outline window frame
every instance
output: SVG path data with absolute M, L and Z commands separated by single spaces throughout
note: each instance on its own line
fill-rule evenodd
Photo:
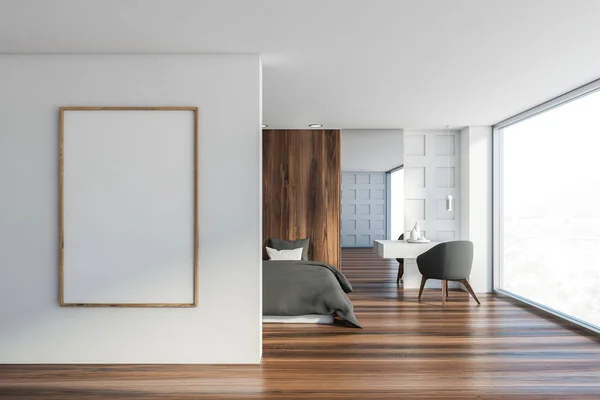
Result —
M 493 253 L 492 258 L 493 265 L 492 272 L 493 293 L 499 293 L 568 321 L 590 331 L 600 333 L 600 327 L 593 325 L 574 317 L 506 290 L 502 289 L 503 243 L 503 212 L 502 195 L 504 187 L 503 180 L 503 162 L 504 158 L 503 135 L 503 129 L 576 100 L 600 90 L 600 78 L 524 111 L 497 123 L 492 126 L 492 204 L 493 213 L 492 228 Z

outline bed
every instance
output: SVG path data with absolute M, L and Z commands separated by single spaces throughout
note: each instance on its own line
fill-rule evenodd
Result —
M 330 323 L 334 314 L 349 326 L 362 328 L 355 316 L 352 304 L 346 293 L 352 292 L 352 287 L 344 275 L 334 267 L 326 263 L 303 260 L 264 260 L 263 265 L 263 314 L 267 322 L 324 323 Z

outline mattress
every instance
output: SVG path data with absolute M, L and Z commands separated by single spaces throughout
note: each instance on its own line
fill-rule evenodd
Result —
M 333 315 L 307 314 L 309 315 L 289 316 L 285 316 L 263 315 L 263 323 L 294 323 L 317 324 L 329 324 L 333 323 L 334 319 Z

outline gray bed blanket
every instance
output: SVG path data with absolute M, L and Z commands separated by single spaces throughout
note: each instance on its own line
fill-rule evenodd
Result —
M 344 275 L 331 265 L 319 262 L 305 261 L 263 261 L 263 315 L 290 316 L 312 314 L 336 314 L 343 320 L 356 327 L 362 327 L 354 315 L 352 303 L 346 294 L 352 291 L 352 287 Z

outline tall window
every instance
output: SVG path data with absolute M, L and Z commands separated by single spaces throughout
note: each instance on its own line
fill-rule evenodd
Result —
M 401 167 L 390 172 L 390 217 L 389 215 L 391 226 L 391 239 L 396 240 L 404 231 L 404 169 Z
M 497 255 L 496 288 L 549 309 L 590 327 L 600 330 L 600 93 L 596 91 L 580 97 L 566 98 L 564 102 L 557 101 L 551 108 L 495 129 L 497 167 L 495 246 Z

